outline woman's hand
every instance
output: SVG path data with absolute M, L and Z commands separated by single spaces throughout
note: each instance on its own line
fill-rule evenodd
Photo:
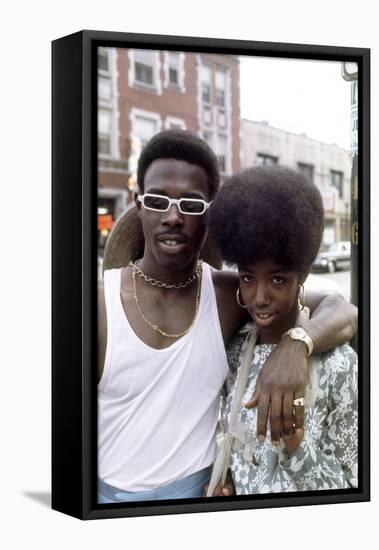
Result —
M 274 445 L 279 445 L 282 430 L 285 435 L 289 435 L 293 428 L 293 424 L 296 423 L 296 429 L 303 429 L 304 417 L 304 407 L 299 406 L 295 407 L 295 416 L 293 404 L 294 399 L 304 396 L 308 375 L 307 346 L 302 342 L 292 340 L 288 337 L 282 339 L 277 347 L 268 357 L 260 372 L 253 396 L 244 406 L 249 409 L 257 406 L 257 436 L 260 441 L 264 441 L 266 436 L 267 424 L 269 417 L 271 425 L 271 438 Z
M 283 436 L 283 440 L 287 451 L 289 455 L 291 455 L 296 451 L 300 444 L 303 438 L 304 434 L 304 433 L 303 429 L 294 429 L 290 434 Z

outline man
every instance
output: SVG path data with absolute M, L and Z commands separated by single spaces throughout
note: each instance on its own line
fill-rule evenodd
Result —
M 208 480 L 215 453 L 215 432 L 218 416 L 220 390 L 228 371 L 224 346 L 245 320 L 245 313 L 236 300 L 238 277 L 231 272 L 211 271 L 209 264 L 198 262 L 207 235 L 209 206 L 218 189 L 219 177 L 216 158 L 211 150 L 200 138 L 185 131 L 169 130 L 154 136 L 141 153 L 138 166 L 139 193 L 136 202 L 144 239 L 143 252 L 125 267 L 105 272 L 104 289 L 99 289 L 99 502 L 104 503 L 159 499 L 198 497 Z M 307 358 L 312 349 L 319 353 L 347 341 L 355 330 L 356 309 L 339 297 L 313 295 L 306 300 L 314 314 L 298 338 L 285 337 L 266 363 L 250 405 L 258 407 L 258 436 L 264 439 L 270 409 L 271 437 L 273 442 L 279 441 L 282 432 L 289 434 L 294 426 L 303 427 L 303 406 L 296 406 L 296 416 L 281 404 L 303 397 L 307 376 Z

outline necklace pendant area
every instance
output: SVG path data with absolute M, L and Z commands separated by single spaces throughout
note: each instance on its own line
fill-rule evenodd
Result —
M 132 268 L 133 272 L 143 279 L 152 286 L 158 286 L 159 288 L 176 289 L 186 288 L 188 286 L 198 278 L 201 272 L 202 268 L 202 260 L 199 261 L 194 272 L 186 281 L 178 283 L 166 283 L 162 281 L 157 280 L 145 274 L 142 270 L 136 263 L 137 262 L 130 261 L 128 265 Z
M 133 290 L 135 303 L 139 314 L 145 323 L 153 330 L 165 337 L 174 339 L 179 338 L 187 334 L 194 324 L 199 308 L 200 291 L 201 287 L 202 271 L 202 261 L 200 261 L 193 275 L 184 283 L 176 283 L 181 286 L 168 285 L 160 281 L 147 277 L 134 262 L 130 261 L 128 265 L 132 268 L 132 272 Z M 184 288 L 190 284 L 197 278 L 198 282 L 196 294 L 195 309 L 194 316 L 188 328 L 180 333 L 175 334 L 171 334 L 164 331 L 156 324 L 151 322 L 145 315 L 142 310 L 137 296 L 136 277 L 136 273 L 153 286 L 157 286 L 167 288 Z

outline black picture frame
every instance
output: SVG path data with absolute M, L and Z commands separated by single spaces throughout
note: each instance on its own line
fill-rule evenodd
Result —
M 294 44 L 108 32 L 85 30 L 52 42 L 52 116 L 53 244 L 52 379 L 52 508 L 81 519 L 91 519 L 214 511 L 366 501 L 370 498 L 370 265 L 370 50 L 362 48 Z M 359 487 L 355 489 L 282 494 L 270 494 L 222 499 L 197 499 L 148 503 L 100 505 L 96 503 L 97 456 L 97 410 L 96 387 L 97 343 L 97 227 L 96 212 L 97 190 L 97 46 L 105 46 L 248 55 L 357 62 L 359 71 L 358 92 L 358 125 L 359 161 L 357 169 L 359 185 L 358 208 L 359 237 L 358 246 L 358 284 L 359 328 L 357 341 L 359 353 Z

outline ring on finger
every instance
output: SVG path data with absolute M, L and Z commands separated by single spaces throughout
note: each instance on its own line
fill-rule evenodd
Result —
M 293 404 L 295 406 L 304 406 L 305 401 L 304 398 L 305 397 L 299 397 L 301 398 L 294 399 Z

